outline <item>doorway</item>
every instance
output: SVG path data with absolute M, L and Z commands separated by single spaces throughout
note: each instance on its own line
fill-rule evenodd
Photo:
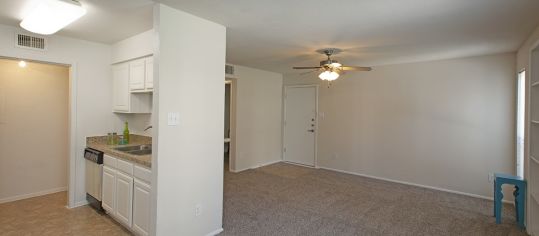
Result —
M 230 80 L 225 80 L 225 97 L 224 120 L 224 165 L 225 171 L 231 170 L 230 169 L 230 153 L 231 135 L 230 137 L 231 129 L 231 91 L 232 81 Z
M 284 115 L 283 130 L 284 134 L 283 141 L 283 160 L 287 162 L 314 167 L 316 166 L 317 115 L 318 97 L 318 85 L 303 85 L 301 86 L 286 86 L 284 93 Z
M 67 190 L 69 171 L 69 136 L 70 76 L 70 66 L 64 65 L 1 58 L 0 63 L 0 187 L 0 203 L 13 201 Z

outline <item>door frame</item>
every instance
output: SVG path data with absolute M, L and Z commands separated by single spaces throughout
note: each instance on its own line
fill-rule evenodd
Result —
M 237 110 L 236 103 L 237 94 L 236 96 L 237 86 L 237 78 L 229 76 L 225 76 L 224 86 L 230 85 L 230 95 L 229 100 L 230 98 L 229 125 L 230 132 L 229 137 L 230 138 L 229 145 L 229 171 L 234 173 L 238 172 L 236 166 L 237 166 L 236 159 L 236 114 Z
M 84 175 L 84 173 L 77 173 L 81 171 L 77 168 L 83 159 L 77 158 L 78 149 L 77 136 L 78 136 L 77 129 L 77 98 L 78 94 L 77 89 L 78 76 L 77 64 L 76 62 L 53 59 L 47 56 L 43 58 L 32 54 L 23 57 L 11 56 L 8 54 L 1 54 L 0 59 L 17 60 L 21 60 L 38 63 L 65 66 L 69 68 L 68 91 L 69 96 L 68 99 L 68 142 L 67 146 L 68 150 L 68 158 L 67 191 L 68 195 L 67 200 L 67 208 L 70 209 L 89 204 L 86 200 L 82 201 L 76 202 L 76 190 L 78 186 L 77 181 L 77 175 Z M 84 172 L 84 168 L 81 170 Z
M 530 124 L 532 119 L 531 114 L 531 82 L 534 75 L 539 72 L 535 71 L 537 68 L 534 67 L 533 61 L 533 55 L 535 50 L 539 50 L 539 40 L 536 40 L 531 46 L 529 50 L 528 61 L 528 67 L 526 73 L 526 78 L 525 119 L 525 133 L 524 135 L 525 139 L 524 143 L 525 149 L 524 172 L 525 179 L 529 181 L 531 176 L 530 170 L 531 142 L 530 144 L 531 134 L 531 126 Z M 533 201 L 531 194 L 531 191 L 527 191 L 526 201 L 526 214 L 525 216 L 526 232 L 531 235 L 532 234 L 531 230 L 530 222 L 537 219 L 531 219 L 531 204 L 528 204 L 528 201 Z
M 318 168 L 318 146 L 319 116 L 319 84 L 303 84 L 301 85 L 285 85 L 283 92 L 283 108 L 282 127 L 282 131 L 281 160 L 286 163 L 298 165 L 313 168 Z M 314 130 L 315 128 L 314 143 L 314 166 L 302 165 L 302 164 L 290 162 L 285 160 L 285 145 L 286 141 L 285 126 L 286 121 L 287 101 L 286 103 L 288 89 L 293 88 L 311 88 L 309 87 L 315 88 L 315 123 Z

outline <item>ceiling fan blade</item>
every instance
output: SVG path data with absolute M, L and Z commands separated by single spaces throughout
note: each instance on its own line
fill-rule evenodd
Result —
M 343 66 L 342 65 L 341 70 L 348 71 L 371 71 L 372 69 L 371 67 L 367 67 L 353 66 Z
M 318 66 L 316 67 L 293 67 L 293 69 L 319 69 L 322 67 Z
M 300 73 L 301 76 L 310 74 L 314 72 L 318 72 L 320 70 L 316 69 L 314 70 L 313 70 L 305 72 Z

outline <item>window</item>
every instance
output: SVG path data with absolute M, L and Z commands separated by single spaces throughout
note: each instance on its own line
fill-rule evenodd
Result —
M 518 73 L 517 84 L 517 107 L 516 112 L 517 110 L 516 123 L 516 172 L 517 176 L 524 177 L 524 151 L 525 129 L 525 99 L 526 79 L 525 70 L 523 70 Z

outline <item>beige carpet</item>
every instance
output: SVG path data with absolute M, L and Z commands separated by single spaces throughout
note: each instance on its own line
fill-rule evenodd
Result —
M 306 168 L 282 163 L 279 163 L 257 169 L 236 173 L 225 171 L 224 200 L 224 232 L 220 235 L 340 235 L 506 235 L 527 235 L 524 231 L 519 230 L 514 221 L 514 207 L 504 204 L 503 224 L 496 225 L 492 212 L 493 205 L 491 201 L 442 192 L 329 171 Z

